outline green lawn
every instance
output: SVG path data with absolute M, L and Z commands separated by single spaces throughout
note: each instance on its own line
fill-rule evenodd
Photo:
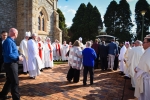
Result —
M 68 62 L 64 62 L 58 61 L 59 62 L 54 62 L 55 65 L 62 64 L 68 64 Z

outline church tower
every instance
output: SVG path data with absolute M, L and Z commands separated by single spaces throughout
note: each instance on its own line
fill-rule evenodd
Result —
M 1 4 L 0 2 L 0 15 L 1 13 L 0 20 L 0 31 L 4 30 L 7 31 L 12 27 L 13 27 L 17 28 L 19 33 L 16 41 L 18 46 L 20 42 L 24 37 L 24 35 L 26 31 L 30 31 L 32 33 L 38 33 L 38 34 L 43 40 L 47 37 L 50 37 L 52 42 L 56 39 L 58 39 L 61 43 L 62 41 L 62 32 L 59 28 L 59 16 L 57 12 L 57 4 L 58 0 L 0 0 Z

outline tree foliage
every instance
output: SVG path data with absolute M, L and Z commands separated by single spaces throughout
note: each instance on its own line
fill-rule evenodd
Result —
M 65 18 L 61 10 L 59 9 L 57 9 L 57 11 L 59 14 L 59 27 L 62 31 L 62 41 L 68 41 L 70 37 L 68 36 L 68 32 L 67 25 L 65 23 Z
M 106 29 L 106 33 L 111 34 L 109 35 L 113 35 L 115 32 L 115 25 L 116 17 L 116 13 L 118 5 L 116 1 L 114 0 L 112 1 L 111 1 L 107 8 L 107 10 L 104 16 L 104 22 Z
M 131 19 L 131 15 L 130 6 L 126 0 L 120 0 L 120 1 L 117 8 L 116 19 L 116 24 L 115 22 L 116 29 L 115 36 L 116 36 L 118 37 L 120 41 L 128 41 L 126 40 L 131 41 L 132 37 L 132 34 L 130 34 L 131 30 L 133 26 L 132 20 Z
M 150 24 L 150 7 L 149 9 L 150 5 L 150 4 L 147 4 L 149 3 L 145 0 L 138 0 L 135 7 L 135 18 L 137 27 L 136 31 L 138 40 L 139 39 L 141 39 L 142 27 L 142 18 L 141 11 L 143 10 L 147 11 L 146 12 L 144 16 L 144 23 L 143 30 L 143 34 L 144 38 L 148 33 L 148 31 Z
M 102 23 L 101 16 L 96 6 L 94 7 L 92 6 L 90 2 L 87 5 L 87 6 L 83 3 L 80 5 L 76 13 L 74 18 L 73 19 L 73 23 L 70 29 L 72 34 L 72 36 L 71 40 L 74 41 L 80 37 L 84 38 L 83 39 L 83 43 L 84 42 L 88 40 L 92 40 L 95 39 L 96 35 L 98 35 L 98 26 L 102 27 L 101 28 L 103 27 Z
M 104 16 L 104 21 L 106 29 L 106 31 L 107 33 L 116 37 L 122 42 L 123 41 L 131 41 L 132 36 L 133 38 L 132 34 L 130 34 L 131 29 L 133 26 L 133 24 L 131 18 L 131 14 L 130 7 L 127 1 L 125 0 L 120 0 L 119 4 L 117 4 L 117 2 L 113 0 L 114 1 L 111 1 Z

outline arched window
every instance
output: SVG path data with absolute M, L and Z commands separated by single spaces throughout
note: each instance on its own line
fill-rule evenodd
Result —
M 39 14 L 38 21 L 38 30 L 41 31 L 46 31 L 45 28 L 45 24 L 46 26 L 45 21 L 45 17 L 43 13 L 42 14 L 42 10 Z

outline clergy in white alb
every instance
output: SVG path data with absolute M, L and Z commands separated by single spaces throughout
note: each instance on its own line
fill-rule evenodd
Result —
M 121 72 L 124 73 L 125 62 L 124 61 L 124 57 L 126 50 L 125 44 L 121 49 L 120 52 L 118 60 L 119 58 L 119 67 Z
M 43 64 L 44 64 L 44 44 L 41 40 L 41 37 L 39 35 L 37 39 L 38 41 L 37 46 L 38 44 L 39 55 L 41 59 Z
M 65 41 L 64 40 L 62 47 L 61 51 L 62 49 L 62 61 L 64 61 L 68 60 L 68 57 L 66 55 L 69 49 L 69 45 L 65 43 L 67 42 Z
M 58 40 L 56 39 L 54 43 L 52 44 L 54 49 L 53 50 L 53 54 L 54 60 L 58 61 L 59 60 L 61 59 L 61 54 L 62 56 L 61 51 L 61 47 L 62 47 Z
M 26 32 L 25 34 L 25 38 L 21 41 L 19 48 L 20 55 L 21 53 L 24 59 L 23 62 L 23 72 L 26 73 L 27 73 L 28 69 L 28 56 L 27 43 L 29 38 L 31 34 L 30 32 Z
M 135 69 L 135 78 L 134 76 L 135 81 L 136 85 L 135 83 L 135 92 L 134 96 L 138 98 L 138 100 L 149 100 L 150 98 L 150 58 L 149 60 L 150 56 L 150 35 L 149 35 L 144 38 L 143 47 L 145 50 L 145 51 L 141 57 L 138 65 Z
M 124 55 L 124 63 L 125 61 L 124 72 L 126 77 L 130 77 L 129 72 L 129 67 L 127 61 L 128 63 L 128 57 L 130 54 L 130 50 L 133 48 L 130 47 L 130 43 L 129 42 L 125 42 L 126 51 Z
M 30 78 L 36 79 L 35 78 L 36 76 L 40 74 L 40 70 L 43 68 L 43 64 L 41 58 L 39 57 L 39 53 L 38 46 L 36 40 L 37 42 L 37 36 L 39 36 L 35 33 L 33 34 L 32 35 L 32 39 L 28 40 L 27 47 L 28 45 L 28 62 L 29 74 Z
M 54 66 L 53 61 L 53 46 L 51 44 L 50 38 L 47 38 L 45 43 L 44 44 L 44 49 L 45 47 L 44 52 L 45 56 L 44 57 L 44 62 L 45 60 L 44 64 L 45 68 L 52 68 Z
M 128 55 L 128 61 L 127 61 L 129 69 L 129 74 L 131 77 L 131 82 L 132 86 L 131 90 L 133 88 L 134 89 L 135 88 L 135 84 L 134 77 L 135 71 L 134 70 L 135 68 L 138 64 L 142 55 L 143 55 L 144 51 L 143 46 L 142 48 L 142 43 L 138 40 L 136 40 L 134 44 L 135 44 L 135 47 L 130 50 L 130 55 Z

